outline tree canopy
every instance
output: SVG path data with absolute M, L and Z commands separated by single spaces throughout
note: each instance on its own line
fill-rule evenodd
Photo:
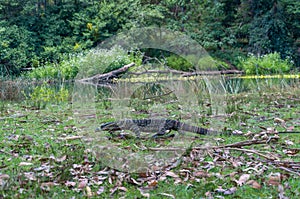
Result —
M 232 65 L 236 65 L 238 56 L 245 55 L 250 52 L 256 55 L 262 55 L 274 52 L 279 52 L 283 59 L 288 57 L 292 59 L 296 66 L 300 65 L 299 57 L 300 45 L 300 2 L 292 0 L 258 0 L 254 1 L 242 0 L 170 0 L 163 1 L 151 0 L 119 0 L 113 1 L 98 0 L 0 0 L 0 74 L 18 75 L 22 68 L 40 66 L 47 62 L 60 62 L 64 54 L 80 52 L 95 47 L 105 39 L 121 31 L 136 27 L 142 27 L 151 25 L 164 26 L 172 30 L 181 31 L 195 39 L 213 56 Z

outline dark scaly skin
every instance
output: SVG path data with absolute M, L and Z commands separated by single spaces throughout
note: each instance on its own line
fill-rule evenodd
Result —
M 164 119 L 124 119 L 126 120 L 122 120 L 114 122 L 105 123 L 100 126 L 101 127 L 96 129 L 97 131 L 100 130 L 112 132 L 114 131 L 125 130 L 129 130 L 135 133 L 138 138 L 140 136 L 140 132 L 156 132 L 156 134 L 152 137 L 156 137 L 165 135 L 167 131 L 176 130 L 174 131 L 179 131 L 181 130 L 203 135 L 210 134 L 219 134 L 219 132 L 210 130 L 203 128 L 195 126 L 190 125 L 176 120 Z

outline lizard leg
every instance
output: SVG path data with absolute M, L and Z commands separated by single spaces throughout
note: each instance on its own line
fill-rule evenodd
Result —
M 135 132 L 136 137 L 139 138 L 140 138 L 140 128 L 139 130 L 138 126 L 134 125 L 130 128 L 130 132 L 131 130 L 134 134 Z
M 162 128 L 159 132 L 153 135 L 152 138 L 155 138 L 160 137 L 166 134 L 168 130 L 169 129 Z

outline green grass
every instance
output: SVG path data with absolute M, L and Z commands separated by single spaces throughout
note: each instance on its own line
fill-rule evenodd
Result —
M 0 198 L 80 198 L 88 197 L 90 189 L 93 194 L 90 198 L 121 198 L 142 198 L 141 188 L 153 198 L 167 198 L 172 195 L 176 198 L 201 198 L 222 196 L 226 198 L 277 198 L 279 193 L 278 185 L 283 186 L 284 194 L 290 198 L 299 198 L 299 176 L 281 169 L 272 162 L 256 154 L 251 154 L 236 150 L 211 149 L 203 150 L 195 150 L 191 148 L 182 156 L 180 164 L 160 170 L 160 172 L 147 174 L 148 180 L 145 173 L 123 173 L 107 167 L 91 153 L 90 146 L 82 140 L 73 136 L 82 135 L 75 122 L 72 107 L 68 102 L 49 104 L 43 109 L 37 109 L 28 103 L 24 102 L 17 103 L 0 101 Z M 286 130 L 283 126 L 274 122 L 274 118 L 284 119 L 286 128 L 294 128 L 294 131 L 300 131 L 300 108 L 299 88 L 292 88 L 284 90 L 270 91 L 266 90 L 259 93 L 244 93 L 228 95 L 227 103 L 227 115 L 224 119 L 223 128 L 242 131 L 244 133 L 250 131 L 257 134 L 263 131 L 260 127 L 267 128 L 271 127 L 281 131 Z M 299 134 L 281 134 L 278 142 L 258 145 L 244 146 L 242 149 L 255 150 L 263 154 L 275 154 L 281 161 L 300 162 L 300 156 L 300 141 Z M 153 140 L 141 141 L 134 138 L 126 139 L 115 138 L 112 142 L 119 145 L 124 150 L 138 151 L 144 154 L 148 151 L 139 151 L 143 146 L 152 147 L 162 146 L 170 143 L 169 139 L 157 141 Z M 211 146 L 224 145 L 253 139 L 253 137 L 220 135 L 197 138 L 193 138 L 193 147 L 205 147 L 204 144 L 210 142 Z M 108 102 L 99 101 L 97 108 L 97 114 L 101 116 L 98 120 L 100 123 L 114 120 L 110 115 L 112 110 Z M 249 185 L 238 186 L 236 182 L 242 174 L 250 174 L 250 180 L 255 180 L 262 188 L 254 188 Z M 167 104 L 167 110 L 170 115 L 181 115 L 184 122 L 185 114 L 178 110 L 178 106 Z M 206 117 L 197 125 L 202 126 L 205 122 L 209 127 L 216 120 L 210 117 Z M 218 188 L 229 189 L 236 186 L 236 192 L 227 195 L 223 190 L 218 192 Z M 269 185 L 271 175 L 280 175 L 279 181 Z M 168 169 L 180 177 L 165 176 Z M 294 150 L 294 154 L 288 154 L 288 150 Z M 122 187 L 114 192 L 114 187 Z M 87 184 L 82 183 L 82 180 L 88 180 Z M 110 136 L 104 132 L 103 137 Z M 67 182 L 74 182 L 74 186 Z M 135 183 L 133 179 L 141 184 Z

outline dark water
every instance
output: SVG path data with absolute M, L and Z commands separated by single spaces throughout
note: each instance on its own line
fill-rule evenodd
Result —
M 250 79 L 238 77 L 228 77 L 224 79 L 224 83 L 226 92 L 232 94 L 245 93 L 250 92 L 263 91 L 278 90 L 276 91 L 284 90 L 288 89 L 292 87 L 299 87 L 300 85 L 300 79 L 298 78 L 250 78 Z
M 31 94 L 35 91 L 38 92 L 38 91 L 43 89 L 49 91 L 50 91 L 55 94 L 56 93 L 62 89 L 62 88 L 68 90 L 68 93 L 72 93 L 73 83 L 59 83 L 45 82 L 41 83 L 25 81 L 17 80 L 19 81 L 9 81 L 11 80 L 5 81 L 1 81 L 0 79 L 0 100 L 3 101 L 7 101 L 20 102 L 24 100 L 29 99 Z
M 300 83 L 300 78 L 291 79 L 293 78 L 274 78 L 246 79 L 238 77 L 223 77 L 221 81 L 218 79 L 219 84 L 217 89 L 224 90 L 221 92 L 232 94 L 252 92 L 274 89 L 287 89 L 290 87 L 299 87 Z M 131 89 L 135 90 L 131 92 L 131 98 L 139 97 L 150 98 L 146 95 L 163 96 L 158 100 L 165 100 L 165 97 L 174 99 L 177 97 L 171 95 L 171 90 L 180 86 L 182 87 L 181 90 L 195 90 L 195 84 L 175 84 L 171 85 L 163 83 L 130 83 L 130 85 L 122 84 L 122 86 L 114 85 L 102 85 L 96 86 L 97 100 L 102 100 L 108 97 L 113 97 L 112 92 L 116 92 L 113 88 L 117 87 L 117 93 L 127 92 Z M 67 90 L 69 95 L 72 95 L 74 84 L 73 82 L 63 83 L 53 83 L 49 82 L 43 83 L 34 83 L 26 81 L 12 81 L 0 81 L 0 101 L 13 101 L 17 102 L 22 101 L 25 99 L 29 99 L 31 94 L 35 91 L 37 92 L 41 89 L 45 88 L 53 93 L 56 93 L 63 89 Z M 197 89 L 204 90 L 202 83 Z M 211 92 L 215 92 L 215 88 L 211 88 Z M 206 84 L 204 80 L 204 85 Z

